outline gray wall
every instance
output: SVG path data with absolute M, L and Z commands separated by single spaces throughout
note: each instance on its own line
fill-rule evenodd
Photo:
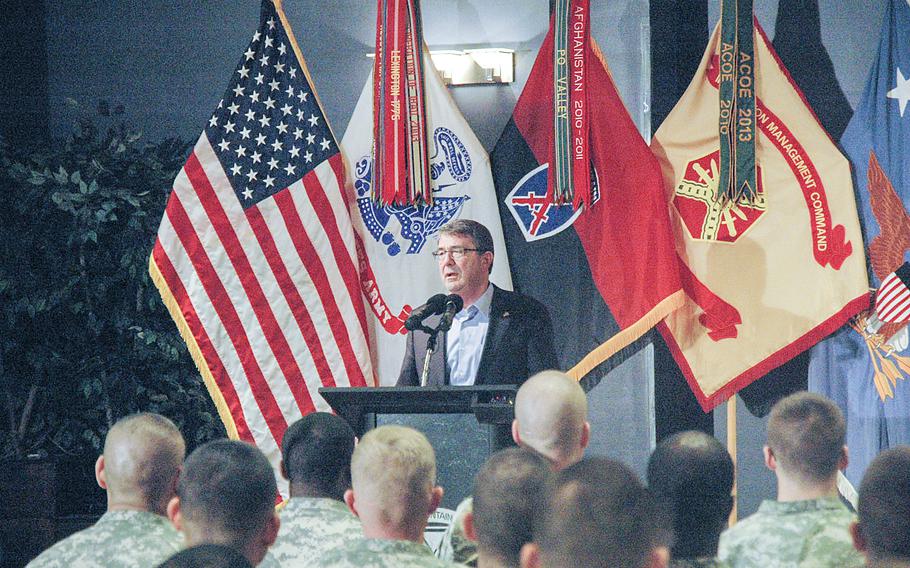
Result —
M 258 23 L 259 0 L 202 1 L 194 0 L 114 0 L 70 1 L 46 2 L 51 123 L 56 133 L 65 132 L 74 115 L 66 104 L 67 97 L 89 106 L 102 97 L 124 104 L 127 117 L 142 128 L 151 140 L 175 135 L 187 139 L 195 138 L 223 92 L 229 76 Z M 490 150 L 508 119 L 529 72 L 548 23 L 548 0 L 424 0 L 422 4 L 425 38 L 430 48 L 500 46 L 516 49 L 516 82 L 509 86 L 469 86 L 452 89 L 453 96 L 485 147 Z M 366 54 L 374 51 L 376 2 L 369 0 L 337 0 L 318 3 L 312 0 L 286 0 L 283 4 L 337 136 L 342 134 L 371 68 Z M 592 33 L 603 49 L 622 95 L 638 123 L 647 93 L 643 93 L 642 46 L 647 54 L 647 0 L 626 0 L 592 3 Z

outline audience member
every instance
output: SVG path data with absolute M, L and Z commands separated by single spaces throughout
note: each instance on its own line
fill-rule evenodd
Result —
M 187 458 L 177 489 L 177 495 L 168 506 L 168 515 L 173 523 L 184 535 L 187 547 L 203 544 L 220 544 L 235 548 L 254 566 L 259 564 L 277 535 L 280 523 L 274 507 L 277 494 L 276 480 L 271 466 L 260 450 L 244 442 L 228 440 L 215 440 L 199 447 Z
M 588 458 L 558 473 L 542 514 L 538 516 L 534 531 L 534 542 L 525 545 L 521 552 L 521 567 L 526 568 L 657 568 L 667 566 L 668 550 L 659 543 L 658 525 L 654 522 L 656 510 L 652 497 L 635 475 L 621 463 L 603 458 Z
M 512 433 L 513 440 L 521 447 L 529 448 L 548 459 L 556 470 L 572 465 L 582 458 L 590 436 L 590 426 L 587 420 L 587 397 L 578 382 L 560 371 L 547 370 L 536 374 L 522 384 L 516 395 Z M 443 538 L 441 558 L 475 567 L 477 563 L 477 545 L 465 535 L 464 519 L 471 510 L 473 501 L 469 498 L 458 504 L 452 523 Z
M 317 412 L 308 415 L 291 425 L 285 433 L 282 443 L 282 473 L 290 484 L 290 499 L 280 514 L 283 526 L 269 554 L 283 565 L 301 565 L 333 549 L 340 548 L 348 541 L 363 536 L 360 522 L 349 510 L 343 500 L 345 491 L 350 487 L 350 466 L 355 444 L 355 433 L 344 420 L 329 413 Z
M 590 426 L 587 420 L 587 397 L 578 382 L 560 371 L 548 370 L 536 374 L 523 384 L 516 394 L 515 405 L 515 418 L 512 425 L 513 440 L 520 446 L 529 447 L 550 460 L 556 470 L 560 470 L 581 460 L 590 437 Z
M 435 557 L 423 541 L 423 534 L 429 515 L 435 511 L 441 500 L 443 491 L 435 485 L 436 469 L 434 451 L 425 436 L 413 429 L 401 426 L 387 425 L 369 431 L 354 450 L 351 468 L 352 488 L 345 493 L 345 501 L 349 507 L 361 520 L 365 537 L 351 542 L 345 546 L 328 553 L 313 564 L 328 567 L 357 567 L 368 566 L 372 568 L 399 567 L 432 568 L 450 566 Z
M 520 551 L 523 545 L 531 541 L 534 521 L 540 514 L 552 475 L 550 464 L 541 455 L 526 449 L 510 448 L 494 453 L 476 475 L 473 492 L 473 510 L 464 519 L 465 534 L 477 544 L 479 568 L 518 568 Z
M 837 471 L 847 466 L 847 449 L 845 445 L 845 423 L 842 413 L 833 402 L 817 394 L 802 392 L 788 396 L 774 405 L 769 416 L 767 442 L 764 451 L 765 464 L 777 477 L 777 501 L 765 500 L 757 512 L 721 534 L 718 557 L 735 568 L 803 565 L 849 567 L 862 565 L 862 557 L 852 546 L 849 528 L 855 518 L 840 501 L 837 492 Z
M 719 538 L 726 525 L 733 503 L 734 464 L 728 452 L 717 439 L 697 430 L 678 433 L 662 441 L 651 455 L 647 471 L 649 487 L 665 517 L 672 535 L 671 568 L 721 567 L 716 558 Z
M 181 546 L 181 538 L 164 516 L 167 504 L 173 495 L 185 452 L 183 436 L 171 421 L 157 414 L 144 413 L 130 416 L 118 421 L 107 434 L 102 455 L 96 461 L 95 469 L 97 484 L 107 492 L 107 511 L 96 524 L 67 538 L 48 549 L 28 565 L 34 567 L 104 566 L 112 567 L 153 566 L 177 552 Z
M 230 546 L 215 544 L 202 544 L 181 551 L 158 566 L 158 568 L 252 568 L 252 564 L 238 551 Z
M 910 568 L 910 446 L 898 446 L 882 452 L 875 458 L 866 471 L 860 486 L 858 502 L 858 520 L 851 528 L 855 547 L 866 556 L 867 566 L 878 568 Z

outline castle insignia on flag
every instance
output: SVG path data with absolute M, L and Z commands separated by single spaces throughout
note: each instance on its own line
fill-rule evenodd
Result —
M 756 167 L 756 181 L 757 189 L 754 204 L 742 199 L 734 204 L 721 204 L 718 199 L 719 171 L 719 149 L 709 154 L 691 161 L 687 165 L 682 178 L 676 186 L 673 198 L 673 203 L 691 239 L 727 243 L 733 243 L 742 236 L 757 222 L 767 209 L 766 198 L 762 180 L 761 167 Z

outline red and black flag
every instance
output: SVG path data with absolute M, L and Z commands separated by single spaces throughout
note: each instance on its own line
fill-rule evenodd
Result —
M 595 382 L 601 376 L 591 370 L 605 371 L 625 358 L 620 353 L 683 302 L 683 298 L 660 168 L 625 109 L 597 45 L 585 36 L 579 45 L 573 38 L 564 46 L 571 58 L 581 48 L 586 58 L 582 85 L 585 97 L 581 118 L 589 125 L 579 145 L 589 158 L 590 200 L 575 208 L 570 198 L 562 205 L 555 204 L 548 187 L 549 167 L 559 135 L 554 127 L 559 109 L 555 104 L 560 85 L 554 74 L 554 26 L 552 22 L 513 115 L 490 156 L 515 288 L 547 304 L 554 322 L 556 345 L 563 368 L 578 379 L 587 376 Z

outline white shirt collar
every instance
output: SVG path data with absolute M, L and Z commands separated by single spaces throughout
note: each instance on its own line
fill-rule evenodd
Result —
M 489 316 L 494 288 L 494 286 L 490 283 L 488 283 L 488 287 L 478 300 L 473 305 L 477 307 L 478 312 L 489 318 Z

